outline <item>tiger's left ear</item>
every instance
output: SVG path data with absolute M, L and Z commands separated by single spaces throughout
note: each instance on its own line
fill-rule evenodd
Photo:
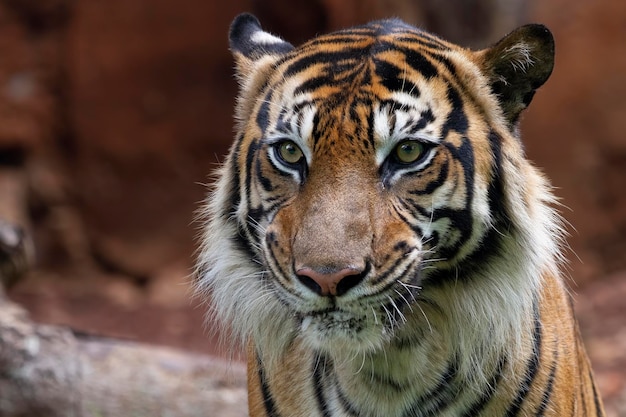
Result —
M 492 92 L 497 95 L 505 116 L 512 128 L 517 122 L 520 114 L 530 103 L 536 90 L 549 78 L 554 66 L 554 40 L 552 34 L 545 26 L 538 24 L 531 24 L 520 27 L 503 38 L 491 48 L 478 52 L 483 72 L 488 76 Z
M 237 16 L 231 24 L 229 34 L 229 43 L 236 62 L 237 75 L 241 78 L 245 79 L 265 63 L 274 61 L 294 48 L 291 44 L 263 30 L 257 18 L 251 14 L 245 13 Z

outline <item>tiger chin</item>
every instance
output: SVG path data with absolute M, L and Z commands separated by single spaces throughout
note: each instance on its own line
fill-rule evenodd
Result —
M 202 211 L 203 229 L 197 269 L 197 292 L 211 301 L 210 320 L 220 324 L 233 343 L 246 347 L 248 364 L 249 411 L 251 416 L 361 416 L 365 417 L 484 416 L 600 416 L 604 414 L 561 273 L 564 234 L 555 198 L 545 177 L 526 159 L 518 130 L 520 115 L 554 69 L 554 41 L 544 25 L 528 25 L 517 29 L 491 47 L 473 52 L 397 20 L 382 20 L 315 38 L 297 47 L 263 30 L 254 15 L 242 14 L 233 21 L 229 36 L 240 88 L 235 114 L 236 138 Z

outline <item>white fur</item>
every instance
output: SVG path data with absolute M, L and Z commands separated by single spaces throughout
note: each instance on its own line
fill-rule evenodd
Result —
M 250 39 L 253 42 L 259 44 L 265 44 L 267 45 L 285 43 L 282 39 L 271 34 L 267 32 L 259 30 L 253 33 Z
M 503 55 L 501 59 L 510 61 L 514 69 L 521 72 L 526 72 L 528 68 L 535 64 L 531 54 L 531 49 L 529 45 L 523 42 L 520 42 L 509 47 L 504 50 Z

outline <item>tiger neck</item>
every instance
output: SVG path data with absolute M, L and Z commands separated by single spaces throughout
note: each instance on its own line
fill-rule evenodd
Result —
M 407 415 L 408 410 L 420 410 L 415 415 L 439 415 L 444 412 L 445 404 L 457 403 L 464 407 L 470 407 L 476 392 L 490 392 L 500 385 L 499 389 L 505 391 L 519 382 L 519 369 L 525 366 L 534 354 L 532 342 L 513 348 L 517 342 L 509 340 L 510 346 L 499 346 L 493 337 L 493 333 L 479 328 L 469 339 L 468 334 L 451 334 L 452 329 L 440 325 L 439 320 L 433 313 L 430 325 L 412 334 L 405 332 L 392 340 L 386 348 L 376 352 L 363 354 L 352 358 L 317 356 L 316 361 L 322 365 L 323 374 L 318 375 L 320 386 L 325 387 L 324 378 L 334 379 L 333 388 L 326 393 L 327 397 L 334 397 L 338 405 L 356 415 L 373 415 L 400 416 Z M 516 338 L 533 341 L 533 320 L 519 319 L 526 322 L 525 327 L 517 332 Z M 467 403 L 455 399 L 468 397 Z

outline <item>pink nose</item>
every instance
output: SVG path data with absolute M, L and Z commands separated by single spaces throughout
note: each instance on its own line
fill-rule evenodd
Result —
M 345 268 L 337 271 L 333 270 L 328 272 L 326 271 L 320 272 L 308 267 L 303 267 L 296 271 L 297 277 L 303 284 L 316 293 L 322 296 L 340 296 L 344 294 L 350 289 L 356 286 L 362 281 L 366 274 L 365 270 L 360 270 L 353 268 Z

